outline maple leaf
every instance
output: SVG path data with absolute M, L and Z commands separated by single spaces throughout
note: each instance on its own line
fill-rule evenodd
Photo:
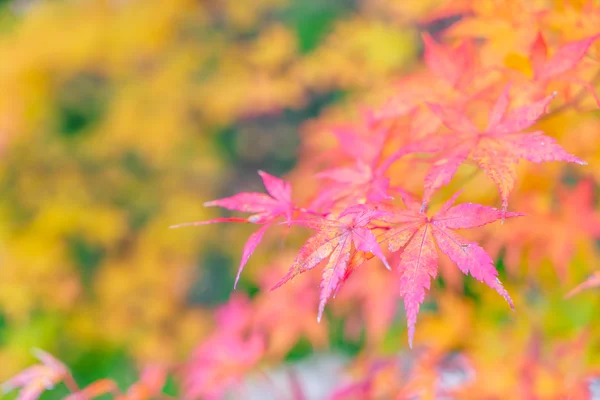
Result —
M 183 389 L 185 394 L 185 398 L 222 399 L 225 393 L 232 388 L 239 385 L 244 375 L 256 365 L 264 353 L 266 347 L 262 336 L 256 333 L 246 337 L 227 335 L 220 332 L 220 337 L 214 335 L 202 343 L 199 348 L 195 351 L 184 372 Z
M 363 115 L 363 120 L 358 124 L 339 125 L 331 129 L 338 142 L 339 147 L 342 151 L 356 161 L 361 161 L 367 164 L 371 164 L 377 161 L 381 154 L 383 146 L 389 132 L 385 129 L 382 129 L 377 126 L 377 121 L 373 120 L 372 111 L 366 111 Z
M 408 115 L 413 112 L 425 101 L 430 101 L 435 98 L 437 93 L 432 93 L 432 88 L 427 84 L 431 82 L 431 75 L 428 71 L 419 75 L 411 75 L 400 80 L 397 84 L 398 89 L 395 94 L 387 98 L 386 102 L 374 110 L 371 110 L 368 116 L 371 124 L 376 124 L 381 123 L 387 120 L 394 120 L 400 117 Z
M 459 90 L 464 90 L 465 86 L 472 82 L 475 66 L 475 51 L 471 40 L 463 40 L 458 46 L 454 48 L 442 46 L 433 40 L 429 34 L 425 33 L 422 35 L 424 43 L 424 61 L 428 68 L 436 77 L 445 81 L 452 87 Z
M 581 61 L 594 41 L 600 38 L 600 34 L 584 38 L 580 40 L 569 42 L 563 45 L 549 58 L 546 43 L 541 33 L 538 34 L 530 50 L 530 59 L 535 81 L 546 84 L 551 80 L 555 79 L 578 84 L 584 87 L 594 98 L 600 108 L 600 99 L 593 86 L 589 83 L 579 79 L 568 73 L 572 71 Z
M 434 153 L 440 151 L 442 147 L 439 141 L 432 140 L 427 134 L 428 129 L 435 130 L 439 125 L 439 121 L 431 122 L 431 118 L 426 116 L 428 123 L 423 122 L 422 114 L 414 111 L 410 120 L 418 125 L 410 127 L 410 140 L 400 146 L 396 151 L 385 158 L 381 157 L 385 141 L 394 126 L 383 129 L 373 129 L 372 136 L 362 135 L 360 141 L 355 135 L 352 139 L 347 139 L 349 135 L 346 131 L 342 137 L 338 131 L 338 137 L 341 146 L 342 140 L 347 140 L 358 148 L 353 151 L 356 158 L 354 166 L 332 168 L 316 174 L 316 178 L 327 179 L 332 181 L 316 198 L 311 204 L 311 208 L 330 210 L 334 205 L 341 206 L 350 206 L 354 204 L 379 203 L 385 200 L 394 199 L 388 192 L 399 189 L 390 187 L 390 179 L 386 174 L 391 165 L 404 156 L 415 153 Z M 365 153 L 359 150 L 365 148 Z
M 575 68 L 584 57 L 592 43 L 600 37 L 600 35 L 596 35 L 576 41 L 569 42 L 563 45 L 549 58 L 547 54 L 547 45 L 541 33 L 539 33 L 531 48 L 530 57 L 534 74 L 534 79 L 543 81 L 552 79 Z
M 395 269 L 400 275 L 400 294 L 403 298 L 407 317 L 409 345 L 412 346 L 417 316 L 420 307 L 430 286 L 430 279 L 437 277 L 438 263 L 438 249 L 450 259 L 465 274 L 469 274 L 497 291 L 513 307 L 512 301 L 499 280 L 492 258 L 477 243 L 468 241 L 454 232 L 455 229 L 464 229 L 482 226 L 500 219 L 521 216 L 521 213 L 509 212 L 473 203 L 454 204 L 459 192 L 450 198 L 434 216 L 430 217 L 423 213 L 421 203 L 405 192 L 400 194 L 408 210 L 397 211 L 390 219 L 393 227 L 383 235 L 383 241 L 387 241 L 390 252 L 400 252 L 399 262 Z
M 216 327 L 214 332 L 199 345 L 194 351 L 191 358 L 183 368 L 183 398 L 190 399 L 200 398 L 210 400 L 222 399 L 227 392 L 239 386 L 244 376 L 254 368 L 264 355 L 267 345 L 264 335 L 253 327 L 253 306 L 244 295 L 234 297 L 226 304 L 217 309 Z
M 277 218 L 284 216 L 289 226 L 295 208 L 291 198 L 291 184 L 263 171 L 257 171 L 262 179 L 268 194 L 251 192 L 244 192 L 228 197 L 211 201 L 204 203 L 205 206 L 217 206 L 232 210 L 253 213 L 248 219 L 238 218 L 217 218 L 210 220 L 185 223 L 170 226 L 170 228 L 178 228 L 186 226 L 197 226 L 223 222 L 231 222 L 265 224 L 250 236 L 244 247 L 234 285 L 235 289 L 243 269 L 252 254 L 261 241 L 266 231 Z
M 313 207 L 318 207 L 324 205 L 331 207 L 335 201 L 344 198 L 350 201 L 366 201 L 375 203 L 392 198 L 387 193 L 389 187 L 390 179 L 378 173 L 371 165 L 358 161 L 351 167 L 344 167 L 331 169 L 321 172 L 316 175 L 317 178 L 328 179 L 334 182 L 328 189 L 323 191 L 319 197 L 313 203 Z
M 293 254 L 287 254 L 282 258 L 278 259 L 269 269 L 264 270 L 259 279 L 261 293 L 253 299 L 254 309 L 253 315 L 256 325 L 261 327 L 261 330 L 268 333 L 268 355 L 277 358 L 283 357 L 303 337 L 309 339 L 314 348 L 323 347 L 328 341 L 326 323 L 316 323 L 314 316 L 314 311 L 318 306 L 318 294 L 319 276 L 314 274 L 305 275 L 301 281 L 293 285 L 289 285 L 269 293 L 269 289 L 279 281 L 281 275 L 285 274 L 293 260 Z
M 268 194 L 263 193 L 245 192 L 239 193 L 230 197 L 209 201 L 204 203 L 205 206 L 217 206 L 232 210 L 253 213 L 247 220 L 252 223 L 267 223 L 272 221 L 278 217 L 285 215 L 288 222 L 291 220 L 294 206 L 291 200 L 291 184 L 282 180 L 263 171 L 257 171 L 262 179 Z M 202 221 L 201 224 L 210 223 L 210 221 Z M 191 223 L 194 225 L 198 223 Z
M 508 197 L 514 186 L 516 179 L 516 166 L 521 158 L 536 163 L 551 161 L 563 161 L 586 165 L 584 161 L 567 152 L 551 137 L 544 135 L 542 131 L 536 131 L 529 133 L 522 133 L 522 131 L 532 126 L 543 114 L 555 93 L 529 105 L 521 107 L 509 112 L 509 86 L 507 86 L 491 110 L 487 128 L 483 131 L 479 129 L 463 114 L 433 103 L 429 104 L 431 110 L 453 134 L 443 137 L 447 142 L 442 154 L 430 169 L 425 179 L 424 206 L 428 202 L 435 191 L 450 182 L 459 167 L 470 157 L 496 184 L 501 196 L 503 209 L 506 210 L 508 203 Z
M 37 348 L 34 352 L 35 357 L 42 362 L 41 364 L 35 365 L 24 370 L 17 375 L 3 383 L 1 387 L 4 392 L 10 391 L 16 388 L 22 388 L 17 398 L 19 400 L 36 400 L 46 390 L 52 389 L 55 385 L 69 377 L 70 379 L 70 374 L 68 368 L 62 363 L 48 353 Z
M 385 143 L 389 133 L 389 129 L 382 128 L 368 120 L 364 120 L 357 126 L 349 126 L 337 127 L 332 130 L 338 141 L 339 146 L 343 152 L 351 156 L 354 160 L 354 165 L 348 166 L 331 168 L 316 174 L 317 178 L 331 181 L 311 203 L 310 208 L 329 210 L 335 205 L 343 201 L 345 205 L 368 202 L 378 202 L 391 198 L 387 193 L 389 186 L 390 179 L 384 176 L 385 170 L 378 170 L 377 166 Z
M 389 271 L 382 268 L 372 268 L 367 266 L 366 268 L 360 268 L 354 271 L 352 267 L 348 268 L 344 281 L 352 274 L 356 274 L 353 279 L 344 284 L 344 290 L 340 293 L 338 302 L 344 310 L 349 310 L 347 321 L 351 322 L 350 318 L 359 312 L 360 319 L 356 324 L 365 330 L 367 344 L 375 346 L 385 336 L 394 320 L 398 306 L 398 286 L 394 279 L 390 279 Z M 351 260 L 349 265 L 359 265 L 358 260 Z M 362 257 L 365 253 L 359 252 L 354 257 Z
M 295 223 L 318 230 L 316 234 L 309 238 L 296 257 L 289 271 L 280 282 L 275 285 L 272 290 L 277 288 L 296 276 L 313 268 L 326 259 L 329 259 L 322 275 L 321 292 L 318 315 L 318 321 L 320 321 L 326 303 L 330 296 L 339 290 L 345 279 L 348 268 L 358 266 L 350 263 L 351 256 L 358 250 L 371 253 L 380 258 L 389 270 L 389 265 L 377 242 L 377 239 L 367 226 L 373 221 L 388 214 L 384 211 L 371 209 L 362 205 L 356 205 L 348 208 L 335 219 L 320 219 L 301 221 L 295 221 Z M 356 262 L 361 263 L 366 259 L 363 258 Z
M 540 14 L 530 2 L 508 0 L 495 4 L 494 8 L 478 7 L 481 3 L 471 2 L 471 11 L 445 31 L 446 36 L 454 38 L 474 38 L 482 42 L 477 51 L 485 66 L 499 65 L 506 59 L 507 55 L 522 49 L 533 40 L 535 33 L 534 27 L 539 24 Z

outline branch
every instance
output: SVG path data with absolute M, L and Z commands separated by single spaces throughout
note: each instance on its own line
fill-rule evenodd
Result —
M 589 93 L 588 89 L 584 87 L 584 88 L 579 91 L 571 101 L 564 104 L 552 111 L 544 115 L 538 119 L 538 122 L 544 120 L 548 119 L 558 114 L 576 106 L 582 101 L 586 98 Z M 600 83 L 600 70 L 598 70 L 592 79 L 589 84 L 592 88 L 596 84 Z

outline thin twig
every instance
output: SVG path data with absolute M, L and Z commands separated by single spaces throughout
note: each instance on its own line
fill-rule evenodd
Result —
M 582 88 L 575 96 L 571 101 L 564 104 L 552 111 L 544 115 L 538 119 L 538 122 L 550 118 L 575 106 L 576 106 L 589 95 L 589 90 L 586 88 Z M 600 70 L 598 70 L 592 79 L 590 83 L 592 86 L 600 82 Z
M 67 388 L 71 393 L 76 393 L 80 391 L 80 389 L 78 385 L 71 374 L 66 374 L 66 376 L 64 376 L 63 382 Z

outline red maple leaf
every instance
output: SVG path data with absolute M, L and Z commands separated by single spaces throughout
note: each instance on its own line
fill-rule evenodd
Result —
M 224 222 L 231 222 L 265 224 L 250 236 L 244 247 L 241 261 L 235 281 L 234 288 L 236 287 L 242 271 L 248 260 L 262 239 L 266 231 L 277 218 L 284 216 L 289 226 L 295 208 L 291 198 L 291 184 L 262 171 L 258 171 L 261 177 L 268 194 L 251 192 L 244 192 L 228 197 L 211 201 L 204 203 L 205 206 L 217 206 L 232 210 L 253 213 L 248 219 L 240 218 L 219 218 L 203 221 L 184 223 L 171 226 L 170 228 L 177 228 L 187 226 L 196 226 Z
M 289 271 L 281 281 L 274 286 L 272 290 L 277 288 L 296 276 L 313 268 L 326 259 L 329 259 L 322 275 L 321 292 L 318 315 L 318 320 L 320 321 L 325 305 L 330 296 L 338 291 L 346 278 L 346 274 L 349 268 L 353 268 L 367 259 L 363 257 L 355 258 L 350 262 L 352 255 L 359 251 L 369 252 L 381 259 L 389 269 L 389 265 L 378 244 L 377 239 L 368 226 L 372 221 L 388 214 L 380 210 L 374 210 L 362 205 L 357 205 L 347 209 L 335 219 L 319 219 L 300 221 L 295 221 L 295 223 L 318 230 L 316 234 L 308 239 L 306 243 L 300 250 Z
M 508 112 L 510 102 L 509 95 L 509 86 L 507 86 L 491 110 L 487 128 L 483 130 L 479 129 L 463 114 L 449 108 L 445 108 L 437 104 L 428 104 L 434 113 L 453 134 L 444 136 L 440 139 L 446 142 L 444 151 L 430 169 L 425 179 L 424 205 L 428 202 L 435 191 L 450 182 L 459 166 L 470 158 L 497 184 L 502 200 L 503 209 L 507 208 L 509 195 L 513 188 L 516 180 L 516 169 L 519 159 L 525 159 L 535 163 L 550 161 L 563 161 L 586 165 L 584 161 L 568 153 L 552 138 L 539 131 L 528 133 L 521 133 L 533 125 L 540 118 L 555 95 L 550 95 L 541 100 Z
M 383 241 L 387 241 L 391 252 L 400 252 L 399 262 L 395 269 L 400 275 L 400 293 L 404 300 L 408 324 L 409 345 L 412 346 L 416 321 L 420 306 L 424 300 L 426 292 L 430 287 L 430 279 L 437 277 L 438 263 L 438 249 L 452 260 L 464 274 L 469 274 L 496 290 L 513 307 L 512 301 L 499 280 L 492 258 L 477 243 L 468 241 L 454 232 L 454 230 L 478 227 L 500 219 L 520 216 L 520 213 L 508 212 L 477 204 L 465 203 L 453 206 L 458 193 L 448 200 L 434 216 L 428 217 L 422 210 L 421 203 L 406 193 L 401 193 L 407 209 L 399 211 L 389 218 L 393 227 L 382 236 Z

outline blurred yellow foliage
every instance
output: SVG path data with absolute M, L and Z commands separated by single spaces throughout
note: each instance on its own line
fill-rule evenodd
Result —
M 0 74 L 0 147 L 1 229 L 0 308 L 6 333 L 0 354 L 0 378 L 18 370 L 28 361 L 28 346 L 46 343 L 50 351 L 59 346 L 57 336 L 85 348 L 100 342 L 127 349 L 138 360 L 177 360 L 199 340 L 209 324 L 208 311 L 189 301 L 190 290 L 203 274 L 202 261 L 207 247 L 219 241 L 214 229 L 171 231 L 166 228 L 176 222 L 211 217 L 201 203 L 217 196 L 223 188 L 225 161 L 217 138 L 219 133 L 242 119 L 307 105 L 312 91 L 341 90 L 384 84 L 388 76 L 396 76 L 416 54 L 414 29 L 398 29 L 374 14 L 349 14 L 335 24 L 319 46 L 311 51 L 300 50 L 297 32 L 272 16 L 291 6 L 287 0 L 202 1 L 178 0 L 122 1 L 95 0 L 78 2 L 40 2 L 15 12 L 12 22 L 0 35 Z M 41 336 L 19 345 L 23 330 L 38 329 Z M 222 247 L 239 255 L 241 240 L 230 238 L 236 245 Z

